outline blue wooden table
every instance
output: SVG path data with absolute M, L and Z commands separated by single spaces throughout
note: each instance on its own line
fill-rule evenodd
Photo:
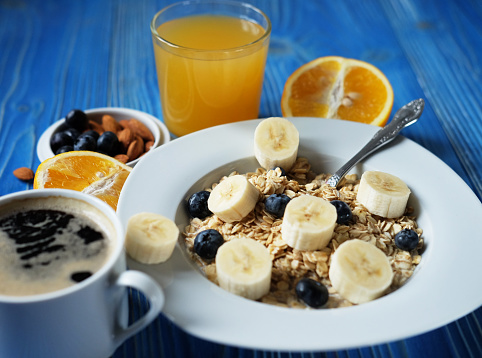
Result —
M 403 131 L 404 135 L 418 143 L 443 160 L 468 184 L 480 199 L 482 195 L 482 33 L 482 2 L 477 0 L 444 1 L 390 0 L 339 1 L 315 0 L 255 0 L 249 1 L 266 12 L 274 25 L 265 76 L 260 117 L 281 116 L 280 101 L 284 84 L 289 75 L 302 64 L 321 56 L 335 55 L 365 60 L 380 68 L 391 82 L 395 93 L 394 110 L 415 98 L 425 98 L 426 104 L 422 120 Z M 0 195 L 31 188 L 31 184 L 18 181 L 11 172 L 18 167 L 26 166 L 35 170 L 39 163 L 36 153 L 36 144 L 43 131 L 73 108 L 90 108 L 110 106 L 128 107 L 148 112 L 162 119 L 149 27 L 151 16 L 172 1 L 158 0 L 0 0 Z M 115 352 L 114 357 L 325 357 L 482 357 L 482 307 L 446 326 L 418 336 L 374 346 L 335 352 L 298 353 L 257 351 L 211 343 L 186 334 L 162 315 L 144 331 L 127 341 Z M 132 318 L 138 317 L 145 309 L 145 301 L 135 292 L 131 292 Z

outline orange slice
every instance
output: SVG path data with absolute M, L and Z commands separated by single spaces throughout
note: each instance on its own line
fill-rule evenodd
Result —
M 132 168 L 109 156 L 95 152 L 85 151 L 72 151 L 57 155 L 42 162 L 39 166 L 36 172 L 33 185 L 34 189 L 49 188 L 58 188 L 69 189 L 83 192 L 95 196 L 104 201 L 116 210 L 120 193 L 125 182 Z
M 358 60 L 331 56 L 316 59 L 298 68 L 286 81 L 281 101 L 281 109 L 284 117 L 295 117 L 299 116 L 312 117 L 335 118 L 382 126 L 386 123 L 390 115 L 393 103 L 393 90 L 386 76 L 378 69 L 369 63 Z

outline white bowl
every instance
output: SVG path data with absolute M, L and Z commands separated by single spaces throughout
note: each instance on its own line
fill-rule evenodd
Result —
M 482 286 L 476 277 L 482 276 L 482 267 L 480 263 L 482 220 L 482 206 L 480 201 L 467 185 L 453 170 L 427 150 L 406 138 L 400 137 L 356 166 L 352 172 L 360 175 L 367 170 L 378 170 L 390 173 L 402 179 L 412 191 L 409 203 L 414 208 L 419 226 L 423 229 L 424 249 L 421 262 L 413 276 L 398 290 L 380 298 L 357 306 L 332 309 L 290 309 L 253 301 L 227 292 L 206 278 L 183 249 L 182 238 L 169 261 L 156 265 L 144 265 L 128 259 L 128 268 L 143 271 L 156 279 L 164 290 L 166 298 L 163 314 L 185 331 L 200 338 L 232 346 L 263 350 L 290 351 L 328 351 L 368 346 L 402 339 L 438 328 L 475 310 L 482 305 Z M 190 221 L 185 207 L 187 198 L 194 192 L 210 186 L 220 178 L 235 170 L 244 173 L 255 170 L 259 166 L 254 156 L 254 132 L 260 120 L 254 120 L 222 125 L 202 130 L 179 138 L 155 150 L 137 165 L 126 181 L 119 198 L 117 213 L 125 225 L 130 217 L 139 212 L 153 212 L 173 219 L 182 232 Z M 338 169 L 373 137 L 379 128 L 367 124 L 331 119 L 290 117 L 300 134 L 299 156 L 310 159 L 314 173 L 332 173 Z M 166 176 L 166 168 L 177 174 Z M 457 208 L 456 220 L 450 208 Z M 221 145 L 219 138 L 230 138 Z M 443 183 L 431 178 L 444 178 Z
M 163 122 L 151 115 L 137 110 L 125 108 L 113 107 L 107 107 L 103 108 L 99 108 L 86 110 L 84 111 L 87 115 L 89 119 L 101 123 L 102 116 L 107 114 L 113 116 L 117 121 L 134 118 L 145 124 L 154 136 L 154 144 L 151 150 L 170 141 L 170 134 Z M 40 162 L 52 157 L 55 155 L 50 146 L 50 137 L 57 132 L 60 126 L 64 123 L 65 119 L 63 118 L 51 125 L 41 136 L 37 145 L 37 154 Z M 126 164 L 132 167 L 138 162 L 140 158 L 133 160 Z M 147 152 L 144 156 L 148 155 Z

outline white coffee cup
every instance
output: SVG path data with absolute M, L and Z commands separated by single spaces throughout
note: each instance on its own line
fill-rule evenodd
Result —
M 92 196 L 71 190 L 59 189 L 39 189 L 19 192 L 0 197 L 0 207 L 16 200 L 57 196 L 81 200 L 102 211 L 113 226 L 116 236 L 111 242 L 112 247 L 106 263 L 90 277 L 72 286 L 52 292 L 27 296 L 16 296 L 0 295 L 0 357 L 35 357 L 104 358 L 109 357 L 122 342 L 145 327 L 157 317 L 164 303 L 164 295 L 157 283 L 147 275 L 138 271 L 126 270 L 126 263 L 124 247 L 124 230 L 114 210 L 102 201 Z M 149 301 L 149 308 L 145 315 L 128 327 L 128 317 L 127 287 L 131 287 L 143 293 Z

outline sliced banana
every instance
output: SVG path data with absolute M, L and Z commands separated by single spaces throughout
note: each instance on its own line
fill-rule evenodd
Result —
M 161 215 L 153 213 L 142 212 L 132 216 L 128 221 L 126 233 L 125 247 L 127 252 L 130 257 L 139 262 L 147 264 L 155 264 L 167 261 L 173 253 L 179 234 L 179 229 L 173 221 Z
M 296 160 L 298 151 L 299 141 L 299 133 L 296 127 L 287 119 L 279 117 L 271 117 L 260 122 L 255 131 L 254 138 L 254 150 L 255 156 L 261 166 L 268 170 L 278 167 L 282 168 L 286 171 L 290 170 Z
M 378 171 L 368 171 L 363 173 L 360 182 L 356 199 L 371 213 L 377 215 L 388 218 L 397 218 L 404 214 L 411 191 L 403 181 L 394 175 Z
M 321 198 L 309 195 L 304 195 L 294 198 L 287 204 L 284 215 L 281 230 L 282 237 L 283 241 L 293 248 L 300 250 L 318 250 L 326 247 L 331 239 L 336 224 L 337 214 L 335 206 Z
M 241 220 L 251 212 L 255 207 L 260 194 L 258 189 L 244 176 L 240 175 L 233 175 L 221 181 L 212 191 L 208 200 L 208 207 L 210 211 L 216 215 L 222 220 L 228 223 Z
M 256 300 L 267 294 L 270 289 L 272 264 L 272 260 L 268 250 L 264 245 L 255 240 L 246 238 L 239 238 L 226 242 L 219 248 L 215 258 L 218 283 L 220 287 L 234 294 L 250 299 Z
M 393 272 L 387 256 L 382 251 L 372 244 L 358 239 L 354 239 L 345 242 L 340 245 L 331 257 L 331 263 L 329 271 L 329 277 L 334 288 L 342 297 L 355 304 L 367 302 L 375 299 L 381 296 L 391 284 L 393 277 Z

